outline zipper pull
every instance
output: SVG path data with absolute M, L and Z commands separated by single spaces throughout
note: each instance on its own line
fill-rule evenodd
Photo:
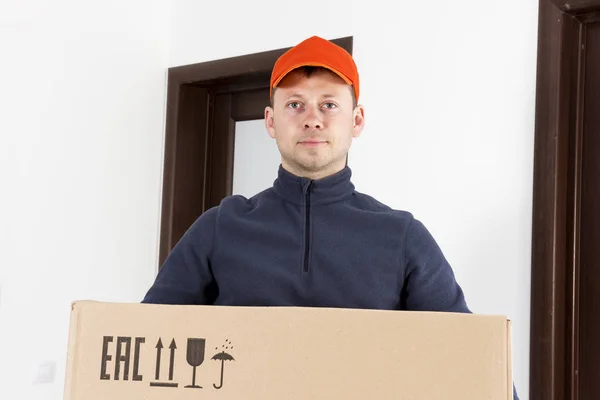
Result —
M 303 192 L 305 195 L 308 194 L 308 193 L 313 182 L 314 181 L 310 180 L 303 183 Z

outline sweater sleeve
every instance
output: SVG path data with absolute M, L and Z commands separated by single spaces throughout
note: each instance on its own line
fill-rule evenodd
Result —
M 463 312 L 467 313 L 471 312 L 467 306 L 463 292 L 456 280 L 454 273 L 438 245 L 430 233 L 421 222 L 413 218 L 408 229 L 405 239 L 405 282 L 402 297 L 402 307 L 408 310 L 430 311 Z
M 217 286 L 211 269 L 210 256 L 214 240 L 215 222 L 217 207 L 208 210 L 199 217 L 186 232 L 169 254 L 158 274 L 155 281 L 146 294 L 142 303 L 168 304 L 213 304 L 217 293 Z

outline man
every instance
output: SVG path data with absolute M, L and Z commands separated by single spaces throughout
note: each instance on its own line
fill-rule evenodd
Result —
M 392 210 L 371 197 L 355 191 L 346 159 L 352 140 L 360 135 L 364 125 L 364 107 L 357 104 L 360 92 L 358 71 L 352 57 L 344 49 L 318 37 L 311 37 L 281 56 L 274 66 L 271 81 L 272 105 L 265 110 L 265 123 L 268 133 L 275 139 L 281 155 L 281 164 L 273 186 L 249 199 L 239 196 L 230 196 L 198 218 L 170 253 L 144 300 L 150 303 L 191 304 L 312 306 L 469 312 L 461 289 L 455 280 L 453 272 L 436 243 L 425 227 L 408 212 Z
M 173 249 L 142 302 L 148 303 L 237 305 L 248 306 L 299 306 L 461 312 L 469 313 L 462 290 L 442 252 L 424 225 L 407 212 L 392 209 L 369 196 L 356 191 L 351 181 L 351 169 L 345 164 L 352 140 L 360 135 L 364 125 L 364 107 L 357 104 L 360 92 L 358 71 L 352 57 L 345 50 L 320 37 L 310 37 L 277 59 L 271 78 L 271 106 L 265 109 L 265 125 L 270 136 L 275 139 L 281 155 L 281 164 L 273 186 L 250 198 L 230 196 L 198 218 Z

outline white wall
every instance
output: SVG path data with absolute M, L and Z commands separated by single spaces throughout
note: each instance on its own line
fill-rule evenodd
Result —
M 3 0 L 0 4 L 0 122 L 0 181 L 2 186 L 0 200 L 0 344 L 0 399 L 62 399 L 70 301 L 82 298 L 113 301 L 139 301 L 154 278 L 156 268 L 160 187 L 169 14 L 168 3 L 158 0 L 86 2 L 61 0 L 49 1 Z M 38 364 L 51 361 L 56 367 L 54 381 L 48 384 L 33 384 Z
M 367 125 L 362 137 L 355 142 L 349 159 L 357 189 L 370 194 L 391 206 L 412 211 L 433 233 L 453 266 L 474 312 L 507 314 L 513 321 L 514 378 L 522 399 L 528 399 L 530 261 L 531 209 L 537 21 L 537 1 L 523 2 L 517 11 L 497 2 L 465 1 L 458 5 L 444 0 L 425 2 L 404 2 L 393 9 L 381 1 L 279 2 L 274 0 L 236 3 L 233 15 L 230 2 L 198 2 L 191 0 L 179 0 L 174 3 L 171 34 L 170 65 L 175 66 L 290 46 L 307 37 L 316 34 L 330 39 L 350 35 L 355 39 L 354 53 L 361 75 L 361 103 L 365 104 Z M 236 29 L 227 34 L 222 32 L 224 20 L 215 17 L 227 13 L 226 25 Z M 204 16 L 211 17 L 197 23 Z

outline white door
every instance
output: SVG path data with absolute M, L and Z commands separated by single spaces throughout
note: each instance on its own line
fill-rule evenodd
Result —
M 233 181 L 232 194 L 237 194 L 250 197 L 272 186 L 273 182 L 277 177 L 277 172 L 281 162 L 281 158 L 275 140 L 270 137 L 265 127 L 263 118 L 259 120 L 241 121 L 236 122 L 235 131 L 234 161 L 233 170 Z

